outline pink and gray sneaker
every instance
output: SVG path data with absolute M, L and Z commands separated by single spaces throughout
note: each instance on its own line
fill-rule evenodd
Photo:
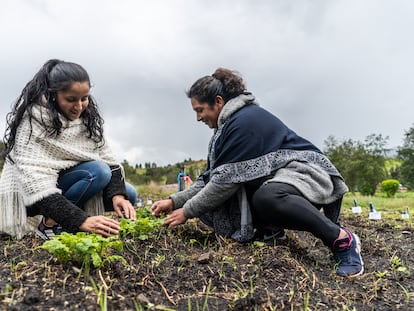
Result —
M 333 244 L 332 250 L 337 267 L 336 274 L 340 276 L 350 277 L 354 277 L 363 274 L 364 268 L 364 264 L 360 253 L 361 245 L 359 237 L 346 228 L 340 227 L 347 232 L 348 236 L 342 239 L 336 239 Z

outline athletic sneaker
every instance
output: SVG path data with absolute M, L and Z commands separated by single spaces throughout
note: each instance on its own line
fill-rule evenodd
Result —
M 257 239 L 265 241 L 270 241 L 270 240 L 284 237 L 285 233 L 284 229 L 279 227 L 269 225 L 262 228 L 258 229 L 257 230 L 256 235 L 256 239 Z
M 58 224 L 57 224 L 53 226 L 47 226 L 45 223 L 45 217 L 43 217 L 42 220 L 38 226 L 37 231 L 36 229 L 36 234 L 40 237 L 45 240 L 50 240 L 53 236 L 58 235 L 62 232 L 62 227 Z
M 364 270 L 362 257 L 360 253 L 361 245 L 359 237 L 346 228 L 340 227 L 346 231 L 348 235 L 346 238 L 334 240 L 333 249 L 334 258 L 337 266 L 336 274 L 340 276 L 345 276 L 354 277 L 362 274 Z

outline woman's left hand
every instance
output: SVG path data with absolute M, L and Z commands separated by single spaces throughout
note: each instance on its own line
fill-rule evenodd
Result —
M 115 211 L 119 217 L 124 217 L 129 218 L 133 220 L 136 220 L 136 212 L 133 206 L 130 201 L 126 199 L 123 195 L 116 195 L 112 198 L 113 206 L 113 207 Z
M 164 225 L 168 225 L 169 228 L 172 228 L 176 226 L 184 223 L 187 221 L 187 217 L 184 215 L 184 211 L 183 208 L 179 208 L 179 209 L 174 210 L 171 214 L 164 219 L 163 223 Z

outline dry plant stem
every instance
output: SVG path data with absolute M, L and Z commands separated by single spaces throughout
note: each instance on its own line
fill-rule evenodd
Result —
M 110 289 L 109 288 L 106 283 L 102 275 L 102 273 L 100 269 L 98 271 L 99 278 L 100 278 L 105 289 L 106 290 Z
M 176 303 L 171 297 L 168 293 L 166 289 L 162 283 L 158 281 L 157 282 L 161 287 L 167 298 L 173 305 L 176 305 Z

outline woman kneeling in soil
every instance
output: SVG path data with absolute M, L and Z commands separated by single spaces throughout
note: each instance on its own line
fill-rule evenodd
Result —
M 349 190 L 338 171 L 320 150 L 307 140 L 299 136 L 272 114 L 260 107 L 251 93 L 247 92 L 243 80 L 237 73 L 220 67 L 212 76 L 205 76 L 196 81 L 187 93 L 198 120 L 215 130 L 209 145 L 207 168 L 192 187 L 172 195 L 169 199 L 158 201 L 152 205 L 152 210 L 155 215 L 170 213 L 163 222 L 171 228 L 183 223 L 189 218 L 197 217 L 210 226 L 219 234 L 243 242 L 253 239 L 256 231 L 266 238 L 268 234 L 280 234 L 280 228 L 308 231 L 319 238 L 332 250 L 337 266 L 337 274 L 343 276 L 356 276 L 363 273 L 363 263 L 360 253 L 360 242 L 358 237 L 348 229 L 340 226 L 338 220 L 343 195 Z
M 97 105 L 90 93 L 90 79 L 84 68 L 77 64 L 58 60 L 49 60 L 23 89 L 7 118 L 7 126 L 4 139 L 5 147 L 3 154 L 5 162 L 0 181 L 0 232 L 4 232 L 19 238 L 32 228 L 26 216 L 44 215 L 35 232 L 45 240 L 62 231 L 75 232 L 80 231 L 93 232 L 106 236 L 119 233 L 119 221 L 100 215 L 106 210 L 115 210 L 118 215 L 136 219 L 134 205 L 136 198 L 136 190 L 130 185 L 125 183 L 121 167 L 114 157 L 104 138 L 103 131 L 103 121 L 98 111 Z M 87 211 L 92 214 L 97 216 L 89 216 Z

